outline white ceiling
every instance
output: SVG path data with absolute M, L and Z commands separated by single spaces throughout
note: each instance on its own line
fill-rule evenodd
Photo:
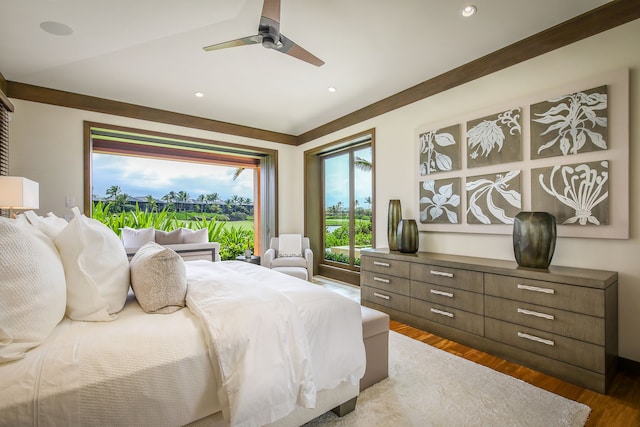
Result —
M 295 135 L 300 134 L 604 4 L 604 0 L 282 0 L 280 32 L 326 62 L 319 68 L 258 45 L 206 52 L 201 47 L 241 37 L 256 34 L 262 8 L 261 0 L 0 0 L 0 71 L 6 80 L 36 85 Z M 43 20 L 65 23 L 75 31 L 71 36 L 57 36 L 46 33 L 38 27 Z M 470 2 L 477 6 L 478 12 L 473 18 L 463 18 L 459 11 Z M 337 92 L 329 93 L 328 86 L 336 86 Z M 202 99 L 193 95 L 199 91 L 205 94 Z

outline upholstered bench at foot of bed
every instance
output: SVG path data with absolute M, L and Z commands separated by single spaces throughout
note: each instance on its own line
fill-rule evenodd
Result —
M 361 306 L 362 315 L 363 337 L 366 354 L 366 370 L 364 376 L 360 382 L 360 389 L 361 391 L 388 377 L 388 341 L 390 318 L 388 314 L 373 309 L 365 306 Z

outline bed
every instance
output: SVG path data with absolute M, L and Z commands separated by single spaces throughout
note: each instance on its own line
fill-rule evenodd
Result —
M 300 425 L 336 407 L 352 405 L 359 392 L 358 381 L 364 375 L 365 359 L 359 304 L 321 287 L 253 264 L 241 262 L 177 261 L 186 268 L 184 307 L 172 306 L 150 314 L 132 288 L 127 287 L 121 307 L 113 312 L 86 312 L 91 320 L 71 320 L 68 306 L 51 330 L 21 340 L 16 338 L 21 329 L 7 321 L 12 310 L 0 305 L 0 426 L 39 425 L 103 425 L 204 426 Z M 46 262 L 43 248 L 57 250 L 61 261 L 69 305 L 69 259 L 83 259 L 82 255 L 69 257 L 62 248 L 63 235 L 46 236 L 34 227 L 1 219 L 0 226 L 2 249 L 0 253 L 1 289 L 24 280 L 15 267 L 13 254 L 26 239 L 31 245 L 27 254 L 35 265 L 46 263 L 45 273 L 29 270 L 25 277 L 43 276 L 45 303 L 31 293 L 29 307 L 40 313 L 55 305 L 52 288 L 60 285 L 52 279 L 60 275 L 53 256 Z M 104 230 L 84 217 L 76 221 Z M 7 294 L 2 294 L 0 304 L 8 304 Z M 94 238 L 90 247 L 100 246 Z M 44 322 L 39 318 L 39 333 Z M 110 276 L 117 275 L 111 267 Z

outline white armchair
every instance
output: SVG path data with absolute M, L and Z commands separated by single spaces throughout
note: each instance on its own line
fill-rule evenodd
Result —
M 309 239 L 299 234 L 285 234 L 271 239 L 269 249 L 262 254 L 261 263 L 262 266 L 305 280 L 312 281 L 313 273 L 313 253 L 310 248 Z

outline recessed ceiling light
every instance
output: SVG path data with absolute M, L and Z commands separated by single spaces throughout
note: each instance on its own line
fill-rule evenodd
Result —
M 196 97 L 200 98 L 204 97 L 204 94 L 201 92 L 196 92 L 195 95 Z
M 477 10 L 476 6 L 472 5 L 466 5 L 468 6 L 464 7 L 461 13 L 463 17 L 470 17 L 474 15 L 477 11 Z
M 328 88 L 328 91 L 332 93 L 336 92 L 336 88 L 332 86 Z
M 53 21 L 45 21 L 40 24 L 40 28 L 44 31 L 50 34 L 60 36 L 67 36 L 73 34 L 73 29 L 70 27 L 62 23 Z

